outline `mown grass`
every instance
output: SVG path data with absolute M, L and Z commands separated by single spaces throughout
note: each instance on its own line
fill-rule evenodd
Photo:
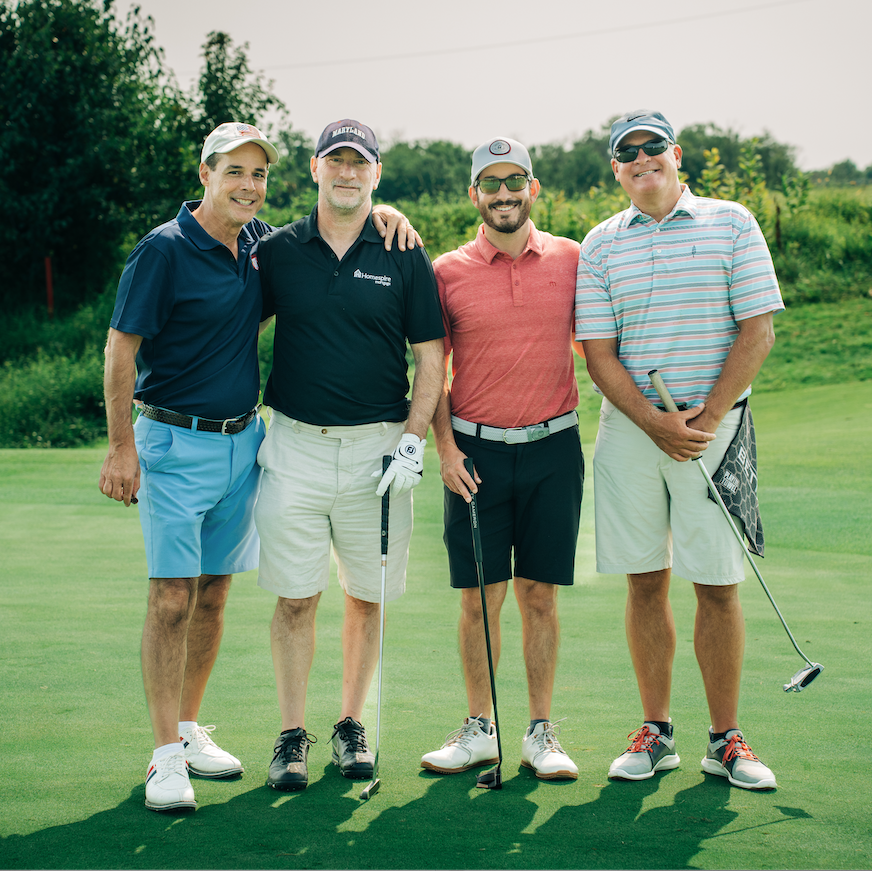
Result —
M 324 596 L 318 618 L 318 647 L 309 690 L 308 729 L 319 738 L 310 755 L 311 784 L 304 793 L 282 796 L 263 786 L 278 721 L 268 636 L 274 598 L 257 588 L 255 572 L 237 577 L 228 607 L 225 639 L 202 709 L 203 722 L 218 723 L 217 739 L 243 759 L 247 772 L 236 782 L 194 781 L 200 806 L 195 814 L 163 816 L 143 809 L 143 781 L 151 740 L 139 674 L 138 647 L 145 606 L 145 566 L 136 512 L 106 501 L 96 489 L 103 450 L 0 451 L 0 614 L 0 683 L 3 687 L 0 796 L 0 868 L 869 868 L 866 738 L 872 694 L 866 672 L 872 649 L 872 609 L 868 595 L 872 509 L 872 444 L 861 435 L 872 425 L 872 382 L 762 392 L 752 401 L 759 435 L 761 498 L 768 547 L 760 568 L 804 652 L 827 667 L 816 683 L 799 696 L 779 688 L 801 664 L 753 576 L 742 589 L 748 635 L 740 719 L 754 747 L 779 776 L 779 790 L 761 795 L 735 789 L 699 770 L 708 720 L 701 682 L 692 652 L 693 594 L 679 579 L 671 591 L 679 635 L 672 708 L 682 760 L 681 768 L 644 783 L 609 783 L 604 773 L 639 718 L 639 703 L 623 632 L 624 580 L 594 573 L 592 483 L 588 476 L 575 586 L 561 592 L 562 647 L 553 711 L 563 722 L 561 740 L 580 766 L 578 782 L 540 783 L 518 764 L 527 705 L 517 609 L 506 602 L 498 690 L 505 757 L 502 792 L 475 790 L 473 773 L 439 779 L 419 769 L 420 754 L 436 747 L 466 712 L 456 644 L 457 598 L 447 585 L 435 457 L 428 447 L 425 480 L 416 491 L 416 522 L 406 595 L 388 608 L 380 792 L 367 804 L 359 801 L 360 785 L 341 779 L 329 761 L 329 736 L 339 706 L 341 598 L 335 585 Z M 583 416 L 587 457 L 596 417 Z M 372 729 L 375 713 L 373 689 L 365 718 Z

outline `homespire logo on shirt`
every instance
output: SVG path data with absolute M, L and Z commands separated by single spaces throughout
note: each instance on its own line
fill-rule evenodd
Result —
M 353 276 L 354 278 L 372 281 L 377 284 L 387 287 L 391 287 L 392 279 L 390 275 L 376 275 L 365 273 L 358 268 L 354 271 Z

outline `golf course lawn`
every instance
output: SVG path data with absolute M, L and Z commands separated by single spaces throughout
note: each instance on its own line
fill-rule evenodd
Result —
M 307 730 L 318 739 L 309 752 L 310 785 L 303 793 L 281 794 L 263 786 L 279 722 L 269 643 L 274 597 L 256 587 L 256 571 L 236 577 L 227 610 L 224 643 L 201 710 L 201 724 L 216 724 L 215 740 L 244 761 L 245 775 L 229 782 L 196 780 L 197 812 L 156 814 L 144 809 L 144 776 L 153 743 L 141 685 L 139 645 L 146 600 L 146 568 L 136 510 L 108 501 L 96 489 L 104 449 L 0 451 L 0 755 L 0 868 L 869 868 L 872 864 L 868 729 L 872 703 L 872 608 L 869 595 L 872 563 L 872 381 L 753 395 L 766 556 L 757 564 L 801 648 L 826 671 L 800 695 L 780 689 L 802 664 L 751 569 L 742 590 L 747 632 L 740 721 L 750 745 L 777 774 L 778 789 L 758 794 L 700 771 L 709 720 L 692 644 L 694 601 L 690 585 L 676 577 L 671 589 L 678 633 L 672 712 L 681 766 L 645 782 L 609 782 L 605 772 L 641 722 L 640 705 L 623 631 L 624 578 L 595 574 L 592 474 L 588 468 L 575 585 L 560 592 L 562 643 L 552 715 L 560 724 L 560 741 L 581 769 L 577 782 L 541 782 L 520 765 L 520 743 L 528 719 L 518 613 L 509 596 L 503 615 L 503 651 L 497 682 L 504 761 L 502 791 L 475 789 L 475 771 L 441 778 L 419 768 L 420 756 L 438 747 L 466 713 L 456 636 L 459 596 L 448 587 L 437 457 L 429 445 L 424 482 L 415 490 L 416 518 L 406 596 L 388 606 L 380 758 L 381 790 L 368 802 L 359 801 L 361 783 L 342 779 L 330 760 L 330 736 L 339 711 L 341 594 L 335 579 L 318 609 L 318 644 L 308 692 Z M 588 461 L 592 457 L 596 418 L 586 414 L 581 429 Z M 364 720 L 375 743 L 375 681 Z

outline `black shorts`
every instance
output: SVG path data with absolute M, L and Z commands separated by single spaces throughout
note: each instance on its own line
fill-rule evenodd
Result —
M 485 583 L 505 582 L 514 576 L 559 585 L 572 585 L 583 488 L 584 464 L 578 428 L 574 426 L 536 442 L 514 446 L 453 432 L 458 448 L 471 458 L 482 481 L 477 494 Z M 470 588 L 478 585 L 471 533 L 469 506 L 461 497 L 444 487 L 444 541 L 448 552 L 451 586 L 455 588 Z

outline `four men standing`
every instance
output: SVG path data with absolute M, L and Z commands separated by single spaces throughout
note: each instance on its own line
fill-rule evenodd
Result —
M 186 770 L 217 778 L 242 772 L 240 761 L 216 746 L 196 716 L 217 651 L 231 574 L 257 566 L 254 514 L 260 536 L 259 585 L 279 595 L 270 635 L 282 723 L 266 782 L 278 790 L 301 790 L 307 786 L 306 686 L 314 655 L 316 610 L 327 581 L 332 547 L 345 597 L 342 698 L 333 735 L 333 759 L 345 777 L 370 779 L 374 768 L 361 715 L 378 657 L 380 495 L 391 487 L 391 532 L 386 602 L 403 594 L 412 522 L 411 489 L 420 481 L 426 433 L 432 421 L 445 487 L 445 537 L 452 586 L 461 589 L 460 645 L 469 714 L 441 748 L 422 757 L 422 767 L 445 775 L 497 761 L 482 616 L 467 508 L 475 492 L 482 523 L 487 606 L 496 662 L 500 651 L 499 615 L 511 579 L 521 614 L 531 720 L 521 747 L 521 762 L 542 779 L 577 778 L 578 769 L 560 745 L 550 714 L 559 639 L 557 588 L 572 584 L 584 470 L 575 409 L 578 399 L 571 349 L 573 318 L 592 379 L 604 398 L 595 458 L 598 571 L 628 574 L 627 634 L 645 720 L 608 776 L 638 781 L 679 764 L 668 711 L 676 633 L 667 597 L 672 565 L 697 593 L 696 652 L 705 683 L 712 725 L 703 768 L 745 788 L 773 788 L 776 779 L 747 746 L 736 719 L 744 634 L 736 584 L 743 578 L 741 551 L 688 460 L 705 453 L 714 469 L 737 430 L 751 382 L 773 343 L 772 314 L 783 307 L 766 245 L 754 218 L 739 204 L 696 198 L 677 178 L 682 152 L 665 117 L 643 109 L 615 121 L 611 136 L 612 168 L 633 204 L 578 243 L 538 231 L 529 216 L 540 190 L 525 146 L 508 138 L 491 139 L 474 151 L 469 195 L 484 221 L 475 240 L 435 261 L 435 275 L 424 249 L 389 250 L 371 224 L 372 194 L 381 176 L 378 144 L 371 129 L 347 118 L 325 128 L 310 164 L 319 202 L 309 216 L 274 232 L 256 219 L 276 149 L 251 125 L 223 124 L 205 141 L 200 172 L 205 198 L 141 241 L 125 268 L 107 345 L 106 392 L 110 445 L 99 483 L 107 497 L 140 503 L 151 585 L 142 652 L 146 694 L 157 746 L 146 785 L 146 805 L 157 810 L 196 805 Z M 274 411 L 266 440 L 257 412 L 256 324 L 277 316 L 274 364 L 263 399 Z M 683 411 L 665 413 L 646 379 L 649 369 L 660 369 Z M 417 366 L 409 402 L 405 346 L 408 339 Z M 135 434 L 128 417 L 133 396 L 141 407 Z M 381 456 L 393 458 L 383 475 Z

